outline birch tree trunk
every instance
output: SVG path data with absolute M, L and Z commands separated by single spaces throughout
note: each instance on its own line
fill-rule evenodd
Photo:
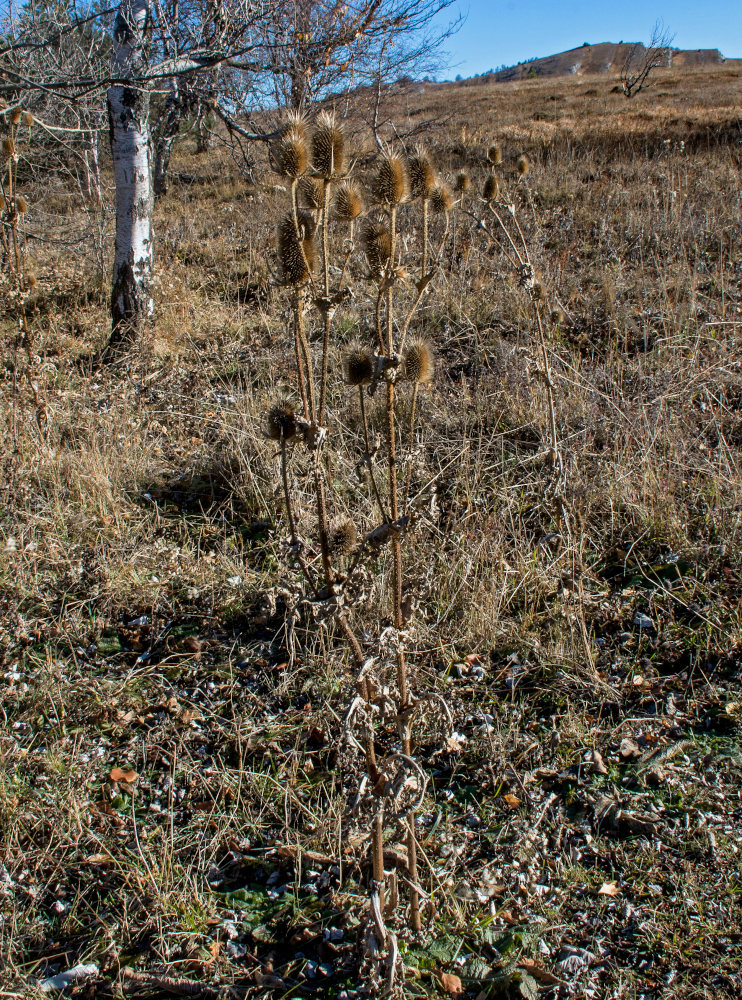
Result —
M 116 230 L 111 302 L 112 330 L 105 354 L 111 356 L 134 342 L 153 309 L 150 285 L 152 265 L 152 201 L 149 122 L 149 96 L 145 86 L 115 84 L 108 89 L 107 100 L 115 186 L 116 212 Z M 126 80 L 135 78 L 144 68 L 144 37 L 149 11 L 149 0 L 121 0 L 113 30 L 112 77 Z

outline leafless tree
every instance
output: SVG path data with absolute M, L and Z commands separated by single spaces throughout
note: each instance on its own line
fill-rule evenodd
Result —
M 653 28 L 651 38 L 647 47 L 640 43 L 635 43 L 629 47 L 620 72 L 620 81 L 622 90 L 626 97 L 632 97 L 647 86 L 648 79 L 653 70 L 660 67 L 669 67 L 671 59 L 671 46 L 675 36 L 666 29 L 662 21 L 658 19 Z

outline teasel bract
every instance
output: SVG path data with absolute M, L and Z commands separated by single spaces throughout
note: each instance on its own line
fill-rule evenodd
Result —
M 307 211 L 298 212 L 296 223 L 292 213 L 288 213 L 280 223 L 278 231 L 278 256 L 285 283 L 296 286 L 305 284 L 310 278 L 314 267 L 315 251 L 314 243 L 315 221 Z
M 403 202 L 406 198 L 408 193 L 408 180 L 404 162 L 399 156 L 390 153 L 381 156 L 373 185 L 373 192 L 378 202 L 385 205 L 396 206 Z
M 362 248 L 365 254 L 372 277 L 378 281 L 382 276 L 391 255 L 391 233 L 389 227 L 383 219 L 368 219 L 363 227 L 361 237 Z
M 326 180 L 342 175 L 345 169 L 344 136 L 342 129 L 337 123 L 333 115 L 323 112 L 317 118 L 311 139 L 312 157 L 312 165 L 317 175 Z
M 408 171 L 410 187 L 410 194 L 413 199 L 427 199 L 431 197 L 436 185 L 436 172 L 429 154 L 423 148 L 418 148 L 408 160 Z
M 424 338 L 419 338 L 412 341 L 405 352 L 402 360 L 401 373 L 404 380 L 418 384 L 431 381 L 434 371 L 434 353 L 430 342 Z
M 335 197 L 335 215 L 338 220 L 344 222 L 352 222 L 360 216 L 364 209 L 364 205 L 362 197 L 356 185 L 351 182 L 345 182 L 338 187 Z

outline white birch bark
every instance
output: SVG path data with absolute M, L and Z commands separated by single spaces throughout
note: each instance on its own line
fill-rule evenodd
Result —
M 153 311 L 150 283 L 152 267 L 152 199 L 149 124 L 149 97 L 145 85 L 127 84 L 115 84 L 108 89 L 107 98 L 116 197 L 116 231 L 111 303 L 112 329 L 107 351 L 111 352 L 132 342 L 137 336 L 144 321 Z M 149 0 L 121 0 L 113 30 L 112 77 L 121 79 L 132 78 L 141 73 L 144 61 L 143 54 L 144 33 L 149 12 Z

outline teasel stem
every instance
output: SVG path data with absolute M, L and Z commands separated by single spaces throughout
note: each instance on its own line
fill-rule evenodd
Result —
M 297 192 L 298 186 L 298 178 L 294 178 L 291 183 L 290 190 L 292 212 L 297 240 L 307 272 L 309 276 L 309 283 L 316 298 L 316 288 L 312 271 L 304 249 L 304 242 L 301 236 L 299 221 Z
M 380 802 L 372 822 L 372 850 L 373 878 L 379 894 L 380 911 L 383 918 L 385 909 L 385 887 L 383 853 L 383 802 Z
M 305 338 L 303 328 L 303 307 L 301 290 L 297 287 L 294 294 L 293 308 L 295 325 L 294 340 L 299 388 L 303 409 L 304 420 L 310 421 L 311 415 L 307 386 L 309 379 L 305 370 Z M 306 357 L 307 363 L 310 358 Z
M 413 450 L 414 438 L 414 429 L 419 382 L 415 382 L 413 385 L 408 433 L 408 465 L 406 477 L 404 496 L 404 505 L 406 509 L 409 498 L 412 470 L 411 458 Z
M 378 505 L 380 514 L 382 521 L 390 520 L 385 512 L 383 503 L 377 482 L 371 457 L 370 440 L 365 402 L 364 386 L 359 384 L 359 404 L 364 438 L 365 454 L 368 460 L 368 466 L 370 479 L 373 493 Z
M 288 457 L 286 440 L 282 437 L 280 447 L 281 473 L 284 495 L 284 499 L 289 527 L 291 546 L 297 546 L 299 542 L 291 500 L 288 473 Z M 314 575 L 302 553 L 298 551 L 297 560 L 311 587 L 315 596 L 319 595 Z
M 389 482 L 390 510 L 392 522 L 399 518 L 396 450 L 395 407 L 395 384 L 390 378 L 387 382 L 387 443 Z M 398 642 L 396 657 L 397 679 L 400 700 L 398 714 L 403 752 L 408 756 L 411 752 L 411 745 L 409 723 L 409 698 L 405 657 L 401 642 Z M 393 307 L 393 284 L 391 280 L 395 264 L 396 250 L 396 206 L 390 206 L 391 251 L 387 269 L 386 309 L 387 330 L 386 335 L 386 349 L 388 357 L 392 357 L 394 350 Z M 402 612 L 402 563 L 400 538 L 395 535 L 392 539 L 392 572 L 393 624 L 399 633 L 403 627 Z
M 422 928 L 419 906 L 419 894 L 417 888 L 418 873 L 417 868 L 417 845 L 415 831 L 415 813 L 412 809 L 407 816 L 407 841 L 408 867 L 410 886 L 410 928 L 415 933 L 419 933 Z
M 427 275 L 428 267 L 427 263 L 428 257 L 428 242 L 429 220 L 429 197 L 423 198 L 423 245 L 422 268 L 421 278 Z
M 539 303 L 534 300 L 533 306 L 537 323 L 540 349 L 548 399 L 551 445 L 553 454 L 552 458 L 555 465 L 559 464 L 559 453 L 557 429 L 552 379 L 545 334 Z
M 331 323 L 331 314 L 329 309 L 324 309 L 323 317 L 322 366 L 321 370 L 320 393 L 318 420 L 320 426 L 324 426 L 329 346 Z M 329 221 L 330 181 L 323 178 L 322 244 L 325 298 L 329 298 L 330 291 L 329 268 L 329 241 L 328 237 Z
M 338 291 L 342 290 L 348 266 L 352 256 L 354 248 L 354 238 L 355 220 L 351 220 L 349 227 L 349 249 L 345 257 L 345 258 L 338 283 Z

